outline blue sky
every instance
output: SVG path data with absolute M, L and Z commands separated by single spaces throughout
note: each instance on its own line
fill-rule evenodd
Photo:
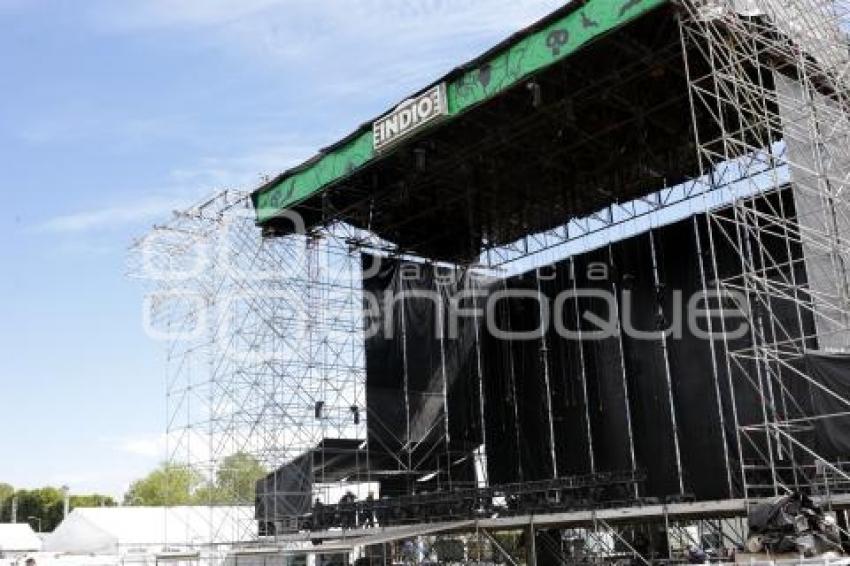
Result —
M 93 0 L 0 0 L 0 192 L 3 204 L 0 214 L 0 415 L 0 480 L 22 487 L 68 483 L 76 493 L 96 490 L 116 494 L 162 459 L 159 439 L 164 429 L 164 369 L 157 346 L 143 334 L 141 317 L 142 289 L 125 275 L 126 251 L 131 240 L 174 210 L 227 187 L 251 188 L 263 176 L 287 168 L 398 102 L 412 91 L 562 4 L 563 0 Z

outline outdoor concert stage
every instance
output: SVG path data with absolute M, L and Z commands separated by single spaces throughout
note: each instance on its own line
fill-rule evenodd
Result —
M 807 0 L 791 3 L 807 11 L 818 34 L 786 25 L 786 4 L 765 0 L 758 8 L 663 0 L 589 0 L 569 4 L 435 82 L 306 163 L 271 180 L 251 196 L 265 238 L 290 239 L 302 220 L 310 241 L 337 238 L 361 267 L 365 329 L 380 329 L 364 337 L 365 403 L 336 409 L 366 426 L 366 435 L 354 438 L 327 437 L 258 483 L 257 517 L 263 532 L 289 540 L 328 540 L 326 552 L 424 534 L 471 530 L 588 528 L 595 524 L 740 517 L 749 501 L 799 488 L 824 496 L 843 509 L 850 480 L 842 462 L 850 456 L 848 357 L 847 232 L 847 86 L 833 69 L 829 22 Z M 455 510 L 417 497 L 465 497 L 470 491 L 623 473 L 641 475 L 610 507 L 591 490 L 568 498 L 558 483 L 555 507 L 541 509 L 523 491 L 469 496 L 477 505 L 505 497 L 510 513 L 496 517 L 467 516 L 475 506 Z M 329 483 L 378 485 L 367 510 L 319 509 L 345 525 L 319 524 L 312 494 Z M 371 522 L 385 499 L 407 502 L 379 520 L 381 529 L 360 529 L 364 515 Z M 416 514 L 448 523 L 386 527 L 394 521 L 416 524 Z M 315 398 L 317 421 L 331 408 Z M 328 528 L 354 529 L 342 537 Z M 452 319 L 458 308 L 474 315 Z

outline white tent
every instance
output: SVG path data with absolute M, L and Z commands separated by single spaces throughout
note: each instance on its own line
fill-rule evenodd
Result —
M 98 554 L 121 555 L 140 553 L 156 553 L 171 549 L 182 549 L 212 544 L 225 546 L 256 538 L 257 530 L 253 507 L 103 507 L 99 508 L 76 508 L 69 515 L 44 541 L 44 551 L 78 554 Z
M 39 551 L 42 547 L 42 541 L 32 529 L 29 524 L 23 523 L 7 524 L 0 524 L 0 557 Z

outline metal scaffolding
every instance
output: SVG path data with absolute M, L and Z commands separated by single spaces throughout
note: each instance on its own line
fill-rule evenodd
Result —
M 652 217 L 650 228 L 671 220 L 670 206 L 702 201 L 701 212 L 711 229 L 705 230 L 703 280 L 743 302 L 715 306 L 745 313 L 752 338 L 745 342 L 729 339 L 722 319 L 708 330 L 718 336 L 715 359 L 732 392 L 749 385 L 762 406 L 758 422 L 739 420 L 735 399 L 717 412 L 732 415 L 726 455 L 733 497 L 749 500 L 805 487 L 823 495 L 850 478 L 850 465 L 819 456 L 808 443 L 814 421 L 850 417 L 850 401 L 829 390 L 848 410 L 832 414 L 816 413 L 794 383 L 824 389 L 799 361 L 811 350 L 846 351 L 850 343 L 850 55 L 846 31 L 850 25 L 850 2 L 825 0 L 677 0 L 680 30 L 701 176 L 679 187 L 665 188 L 652 197 L 614 205 L 589 218 L 571 220 L 563 227 L 482 253 L 480 265 L 507 270 L 533 268 L 581 250 L 580 241 L 599 236 L 612 240 L 623 234 L 612 229 Z M 168 419 L 166 428 L 169 464 L 190 469 L 204 485 L 216 485 L 224 462 L 235 454 L 248 454 L 270 472 L 332 439 L 367 441 L 361 249 L 392 250 L 369 234 L 338 223 L 307 234 L 262 239 L 247 193 L 226 191 L 175 216 L 132 245 L 131 274 L 149 283 L 146 311 L 148 332 L 166 344 Z M 685 547 L 710 537 L 719 548 L 742 543 L 745 535 L 736 513 L 711 517 L 710 511 L 696 518 L 665 519 L 668 546 Z M 574 535 L 584 541 L 581 552 L 607 556 L 639 555 L 622 528 L 602 522 L 575 531 L 565 530 L 539 541 L 564 557 Z M 314 494 L 333 504 L 348 489 L 361 499 L 370 491 L 369 477 L 320 482 Z M 233 488 L 223 499 L 249 508 L 237 541 L 258 541 L 253 492 Z M 741 262 L 732 273 L 716 263 L 719 247 L 732 247 Z M 197 541 L 219 528 L 209 518 L 199 517 Z M 794 210 L 782 199 L 761 198 L 790 185 Z M 214 506 L 222 491 L 200 490 Z M 635 526 L 659 519 L 634 517 Z
M 325 438 L 365 440 L 366 426 L 359 253 L 345 243 L 346 236 L 332 228 L 311 234 L 263 240 L 254 222 L 248 194 L 226 191 L 186 211 L 176 212 L 170 221 L 157 227 L 132 245 L 130 274 L 148 283 L 145 310 L 147 333 L 164 344 L 167 379 L 167 464 L 194 476 L 196 504 L 244 506 L 239 515 L 240 531 L 234 541 L 257 541 L 253 482 L 222 483 L 222 469 L 233 455 L 245 455 L 269 472 L 320 445 Z M 196 532 L 187 533 L 187 540 L 169 542 L 176 545 L 214 539 L 210 535 L 220 527 L 199 510 Z M 362 485 L 343 486 L 329 484 L 317 486 L 316 496 L 338 500 L 340 488 L 358 493 Z
M 816 413 L 808 402 L 795 393 L 793 384 L 804 382 L 822 388 L 800 361 L 808 350 L 848 351 L 850 312 L 847 269 L 850 258 L 850 201 L 847 190 L 850 179 L 850 93 L 847 72 L 850 62 L 846 32 L 850 2 L 825 0 L 754 0 L 714 1 L 685 1 L 681 27 L 693 113 L 712 118 L 693 121 L 702 172 L 729 192 L 733 213 L 708 211 L 706 215 L 721 237 L 710 240 L 712 258 L 718 246 L 731 246 L 741 261 L 736 273 L 723 273 L 715 263 L 712 268 L 718 290 L 739 292 L 753 337 L 746 345 L 725 340 L 726 327 L 714 328 L 722 334 L 728 375 L 749 382 L 763 404 L 761 422 L 739 422 L 734 408 L 738 453 L 732 456 L 738 465 L 737 485 L 742 497 L 765 496 L 818 483 L 816 470 L 828 470 L 847 481 L 846 466 L 826 461 L 805 445 L 814 419 L 847 418 L 846 411 L 830 415 Z M 757 198 L 790 183 L 794 211 L 781 199 L 767 200 Z

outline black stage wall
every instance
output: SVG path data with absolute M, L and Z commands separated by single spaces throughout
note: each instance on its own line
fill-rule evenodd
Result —
M 412 492 L 415 486 L 425 490 L 446 489 L 457 483 L 468 484 L 475 481 L 472 451 L 482 444 L 481 431 L 477 326 L 474 318 L 459 318 L 454 337 L 449 331 L 449 302 L 463 289 L 473 285 L 464 272 L 415 262 L 394 260 L 364 254 L 362 260 L 368 276 L 364 277 L 364 288 L 375 300 L 364 300 L 364 310 L 369 313 L 365 328 L 378 328 L 366 341 L 366 390 L 369 451 L 372 471 L 380 479 L 382 495 Z
M 717 278 L 727 279 L 742 272 L 742 260 L 758 266 L 786 265 L 765 275 L 778 281 L 805 280 L 800 249 L 766 226 L 742 234 L 732 220 L 741 207 L 713 216 L 698 215 L 514 277 L 486 282 L 463 272 L 383 258 L 380 271 L 364 280 L 365 289 L 381 299 L 390 291 L 439 289 L 439 301 L 445 308 L 458 291 L 485 287 L 491 301 L 502 291 L 541 292 L 561 317 L 560 323 L 573 334 L 566 336 L 553 325 L 530 339 L 503 339 L 487 331 L 487 323 L 505 331 L 532 332 L 541 325 L 540 303 L 532 298 L 503 298 L 494 304 L 489 319 L 460 318 L 459 340 L 435 337 L 435 329 L 448 323 L 431 300 L 406 296 L 392 314 L 378 308 L 374 320 L 391 322 L 397 335 L 390 341 L 380 334 L 367 340 L 366 351 L 370 451 L 385 451 L 406 462 L 414 474 L 444 468 L 443 480 L 472 480 L 471 451 L 485 439 L 489 483 L 498 484 L 586 473 L 640 469 L 648 475 L 640 496 L 694 496 L 701 500 L 740 495 L 743 481 L 739 461 L 755 458 L 765 447 L 758 437 L 742 439 L 737 427 L 764 422 L 764 409 L 759 399 L 758 373 L 751 362 L 730 363 L 726 351 L 750 348 L 752 336 L 723 341 L 723 320 L 701 317 L 700 328 L 714 333 L 715 341 L 694 335 L 687 321 L 687 301 L 696 294 L 704 307 L 732 309 L 732 302 L 713 299 Z M 793 340 L 812 327 L 811 318 L 786 298 L 752 299 L 753 309 L 772 309 L 774 323 L 762 331 Z M 808 399 L 800 380 L 785 375 L 773 410 L 792 418 L 807 411 L 791 400 Z M 794 215 L 789 190 L 752 201 L 753 219 L 766 209 Z M 743 257 L 736 251 L 748 237 L 763 257 Z M 600 340 L 594 317 L 616 323 L 612 333 Z M 562 308 L 555 309 L 558 298 L 567 289 L 586 293 L 560 300 Z M 484 306 L 484 298 L 467 301 L 467 306 Z M 455 470 L 442 464 L 460 462 Z M 366 266 L 376 258 L 364 255 Z M 724 323 L 736 328 L 740 320 Z M 400 276 L 412 265 L 418 268 Z

